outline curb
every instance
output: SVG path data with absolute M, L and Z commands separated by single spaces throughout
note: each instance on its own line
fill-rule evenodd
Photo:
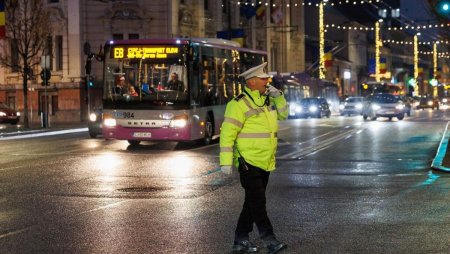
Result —
M 444 133 L 441 139 L 436 155 L 432 162 L 431 166 L 433 169 L 442 171 L 446 172 L 450 172 L 450 168 L 443 166 L 442 164 L 447 152 L 448 143 L 449 139 L 449 130 L 448 130 L 450 122 L 447 122 L 447 124 L 445 128 Z

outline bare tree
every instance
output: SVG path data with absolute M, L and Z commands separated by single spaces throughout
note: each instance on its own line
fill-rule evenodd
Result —
M 23 102 L 24 124 L 25 128 L 29 128 L 28 109 L 28 81 L 32 73 L 33 68 L 40 63 L 40 57 L 45 46 L 46 39 L 50 34 L 50 25 L 49 14 L 42 0 L 5 0 L 6 38 L 7 44 L 0 53 L 0 65 L 11 69 L 12 72 L 20 72 L 23 83 Z

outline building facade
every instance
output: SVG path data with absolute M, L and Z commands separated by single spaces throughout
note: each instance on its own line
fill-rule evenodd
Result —
M 38 124 L 41 120 L 41 112 L 48 112 L 49 122 L 81 122 L 87 120 L 88 110 L 101 106 L 102 63 L 95 60 L 92 61 L 91 85 L 88 89 L 85 80 L 86 75 L 85 70 L 86 57 L 83 45 L 88 42 L 93 53 L 101 53 L 102 47 L 106 41 L 120 39 L 169 38 L 188 37 L 217 37 L 219 32 L 235 30 L 240 31 L 239 36 L 229 39 L 239 39 L 243 46 L 268 51 L 271 70 L 282 72 L 304 70 L 304 26 L 302 16 L 298 15 L 304 8 L 300 5 L 290 9 L 281 1 L 273 1 L 272 6 L 266 1 L 257 13 L 257 1 L 247 1 L 248 6 L 253 8 L 254 14 L 245 15 L 246 4 L 231 0 L 165 0 L 161 1 L 131 0 L 110 1 L 106 0 L 43 0 L 46 7 L 50 11 L 51 25 L 47 42 L 50 54 L 51 77 L 48 86 L 43 86 L 39 75 L 41 66 L 34 66 L 28 85 L 28 114 L 30 124 Z M 21 74 L 0 66 L 0 101 L 5 103 L 18 110 L 23 112 L 23 88 Z M 279 16 L 274 20 L 271 16 L 271 9 L 277 9 Z M 4 46 L 5 42 L 0 42 Z

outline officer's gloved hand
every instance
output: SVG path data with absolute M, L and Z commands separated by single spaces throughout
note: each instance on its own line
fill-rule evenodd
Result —
M 230 165 L 222 165 L 221 168 L 220 172 L 226 175 L 230 175 L 232 172 L 232 166 Z
M 282 95 L 281 91 L 280 91 L 271 85 L 267 85 L 266 90 L 267 88 L 267 92 L 269 96 L 274 98 L 278 97 Z

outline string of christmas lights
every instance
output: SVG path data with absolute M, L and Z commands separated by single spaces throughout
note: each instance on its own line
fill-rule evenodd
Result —
M 329 1 L 323 1 L 323 5 L 326 6 L 347 5 L 356 5 L 369 4 L 378 3 L 382 1 L 380 0 L 357 0 L 359 1 L 352 0 L 348 0 L 342 1 L 336 1 L 335 2 Z M 237 1 L 237 5 L 254 6 L 259 5 L 257 6 L 262 5 L 269 6 L 270 4 L 269 2 L 265 1 L 259 1 L 256 3 L 244 1 Z M 297 7 L 301 5 L 306 6 L 312 6 L 319 7 L 319 3 L 305 2 L 307 3 L 303 2 L 299 1 L 300 2 L 295 2 L 292 6 Z M 271 7 L 275 7 L 285 5 L 282 3 L 273 3 Z M 291 7 L 290 3 L 286 3 L 285 6 L 287 7 Z
M 443 23 L 445 24 L 440 24 L 416 26 L 393 27 L 388 27 L 386 28 L 390 31 L 401 30 L 405 30 L 409 29 L 414 30 L 419 30 L 428 29 L 439 28 L 450 27 L 450 23 Z M 358 26 L 349 26 L 333 24 L 325 24 L 326 28 L 332 28 L 346 30 L 362 30 L 360 31 L 367 30 L 374 30 L 374 27 Z
M 431 45 L 436 43 L 437 44 L 450 44 L 450 41 L 446 40 L 440 40 L 436 41 L 419 41 L 418 44 L 421 45 Z M 399 44 L 408 45 L 412 45 L 415 43 L 412 41 L 405 41 L 387 40 L 383 40 L 383 43 Z

